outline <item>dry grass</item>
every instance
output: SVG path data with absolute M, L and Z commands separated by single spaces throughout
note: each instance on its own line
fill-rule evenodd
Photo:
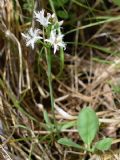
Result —
M 0 138 L 1 142 L 0 151 L 0 160 L 25 160 L 29 159 L 42 160 L 54 160 L 58 159 L 63 160 L 81 159 L 86 157 L 88 154 L 77 151 L 72 148 L 65 148 L 57 143 L 58 137 L 57 133 L 50 132 L 47 128 L 43 114 L 44 110 L 48 111 L 48 116 L 52 118 L 50 103 L 49 89 L 47 79 L 46 70 L 47 66 L 43 54 L 41 57 L 39 52 L 40 48 L 36 47 L 35 52 L 25 46 L 20 33 L 25 31 L 31 25 L 30 21 L 26 21 L 24 17 L 31 16 L 32 18 L 32 13 L 23 11 L 22 5 L 23 1 L 2 0 L 0 3 L 0 80 Z M 91 20 L 85 21 L 72 22 L 73 25 L 82 28 L 66 35 L 66 41 L 70 41 L 71 36 L 74 44 L 68 44 L 65 54 L 65 68 L 60 78 L 55 75 L 59 72 L 59 62 L 56 54 L 53 58 L 53 63 L 52 67 L 53 73 L 53 86 L 55 101 L 56 120 L 60 126 L 63 123 L 74 122 L 79 112 L 84 105 L 93 107 L 97 114 L 101 122 L 99 134 L 97 135 L 96 139 L 100 139 L 105 136 L 112 137 L 114 138 L 112 149 L 105 153 L 98 153 L 98 155 L 89 155 L 90 160 L 119 160 L 120 158 L 119 148 L 120 140 L 120 95 L 119 82 L 120 78 L 119 67 L 120 63 L 119 52 L 120 48 L 119 46 L 120 40 L 119 36 L 120 32 L 120 21 L 109 22 L 105 22 L 92 27 L 84 27 L 95 22 Z M 78 19 L 89 18 L 91 14 L 97 14 L 93 16 L 112 16 L 114 17 L 119 16 L 120 9 L 110 4 L 109 10 L 105 10 L 101 1 L 97 1 L 96 3 L 90 4 L 93 10 L 84 9 L 74 2 L 70 4 L 74 7 L 69 6 L 69 12 L 75 11 Z M 79 142 L 79 137 L 74 126 L 61 131 L 60 136 L 66 136 L 71 137 L 74 141 Z M 66 20 L 64 28 L 67 27 L 71 28 L 70 20 Z M 47 2 L 42 1 L 42 5 L 47 8 Z M 102 47 L 110 49 L 108 50 L 101 50 Z M 93 59 L 97 57 L 96 61 Z M 35 25 L 33 21 L 32 25 Z M 79 9 L 81 10 L 79 14 Z

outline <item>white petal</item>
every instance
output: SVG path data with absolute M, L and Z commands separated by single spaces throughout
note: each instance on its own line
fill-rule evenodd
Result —
M 54 55 L 58 49 L 58 47 L 55 43 L 54 46 Z
M 59 23 L 59 27 L 60 26 L 62 25 L 64 21 L 63 20 L 57 23 Z
M 28 38 L 28 36 L 26 34 L 22 33 L 21 34 L 24 38 Z
M 44 17 L 44 14 L 45 10 L 43 8 L 40 12 Z
M 51 43 L 51 40 L 49 39 L 45 39 L 45 41 Z
M 56 16 L 54 12 L 51 16 L 52 18 L 56 18 Z
M 51 14 L 49 13 L 47 13 L 47 17 L 48 21 L 51 16 Z

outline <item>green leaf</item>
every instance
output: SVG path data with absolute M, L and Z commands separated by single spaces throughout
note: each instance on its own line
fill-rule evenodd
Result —
M 78 148 L 79 149 L 83 148 L 81 146 L 75 143 L 70 139 L 66 138 L 62 138 L 58 140 L 58 144 L 59 143 L 66 146 L 71 147 Z
M 113 3 L 119 6 L 120 6 L 120 0 L 113 0 Z
M 109 149 L 111 146 L 112 142 L 112 138 L 104 138 L 104 139 L 99 141 L 96 143 L 94 148 L 95 148 L 101 151 L 105 151 Z
M 67 129 L 75 126 L 76 125 L 76 121 L 69 121 L 71 122 L 66 122 L 60 125 L 60 131 L 64 131 L 62 130 Z
M 60 18 L 67 19 L 69 17 L 67 12 L 63 11 L 64 10 L 59 10 L 57 13 Z
M 77 126 L 79 134 L 80 135 L 82 140 L 83 140 L 85 144 L 90 145 L 93 139 L 94 139 L 99 127 L 99 121 L 97 116 L 96 115 L 96 114 L 92 108 L 88 107 L 83 109 L 82 110 L 79 115 L 77 121 Z
M 45 124 L 51 125 L 51 121 L 50 120 L 47 112 L 46 111 L 45 109 L 43 112 L 45 122 L 47 123 Z
M 46 110 L 44 110 L 43 112 L 45 123 L 46 121 L 46 129 L 51 131 L 54 127 L 50 120 L 50 119 Z
M 61 7 L 65 5 L 69 0 L 53 0 L 54 5 L 57 7 Z

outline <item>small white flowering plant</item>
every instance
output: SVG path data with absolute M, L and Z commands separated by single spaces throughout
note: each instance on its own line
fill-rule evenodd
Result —
M 33 30 L 32 26 L 28 31 L 27 33 L 22 33 L 22 36 L 26 42 L 26 46 L 28 46 L 32 48 L 33 49 L 35 48 L 35 44 L 37 43 L 42 45 L 43 47 L 46 58 L 47 64 L 47 71 L 48 81 L 50 93 L 51 104 L 53 117 L 55 129 L 57 129 L 57 126 L 55 118 L 54 109 L 54 99 L 52 87 L 52 81 L 51 64 L 51 55 L 52 51 L 54 54 L 58 51 L 60 51 L 60 61 L 61 63 L 59 75 L 63 69 L 64 59 L 64 52 L 62 52 L 66 49 L 66 45 L 63 40 L 64 35 L 61 32 L 61 26 L 63 23 L 63 21 L 58 21 L 56 16 L 54 12 L 53 14 L 47 13 L 45 15 L 45 10 L 43 9 L 40 11 L 34 11 L 34 19 L 40 24 L 40 28 L 34 28 Z
M 51 46 L 54 50 L 54 54 L 61 48 L 65 49 L 66 47 L 65 42 L 64 44 L 63 39 L 64 35 L 62 34 L 60 29 L 62 24 L 63 24 L 63 21 L 58 22 L 57 18 L 56 18 L 55 14 L 53 14 L 47 13 L 45 17 L 45 11 L 43 8 L 41 11 L 40 11 L 35 12 L 34 10 L 34 17 L 36 21 L 40 23 L 40 24 L 43 28 L 43 30 L 30 28 L 26 34 L 24 33 L 22 33 L 23 38 L 26 40 L 26 46 L 31 46 L 33 50 L 35 45 L 35 44 L 39 39 L 39 41 L 43 41 L 43 43 L 47 46 Z

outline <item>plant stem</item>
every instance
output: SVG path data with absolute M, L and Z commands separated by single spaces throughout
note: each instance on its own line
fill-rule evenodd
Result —
M 61 61 L 60 66 L 60 70 L 57 76 L 58 77 L 62 74 L 64 67 L 64 53 L 63 48 L 60 48 L 60 63 Z M 54 4 L 52 0 L 49 0 L 50 5 L 52 9 L 53 13 L 55 13 L 56 19 L 58 23 L 58 18 L 57 18 L 55 9 Z M 59 26 L 58 31 L 61 35 L 61 31 Z
M 54 106 L 54 99 L 52 86 L 52 82 L 51 69 L 51 61 L 50 48 L 46 49 L 45 47 L 45 51 L 47 63 L 47 71 L 48 79 L 49 87 L 50 95 L 51 105 L 53 118 L 55 127 L 58 132 L 58 129 L 55 117 Z

